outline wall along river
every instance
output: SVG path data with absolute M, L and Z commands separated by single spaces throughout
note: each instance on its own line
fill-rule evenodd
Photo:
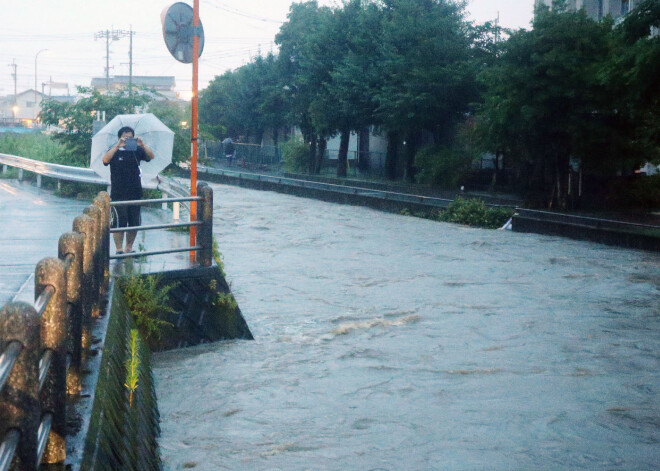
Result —
M 215 185 L 215 235 L 224 254 L 226 276 L 256 340 L 223 342 L 155 355 L 155 373 L 162 423 L 161 450 L 166 470 L 369 470 L 658 469 L 660 449 L 660 255 L 556 237 L 478 229 L 231 186 Z

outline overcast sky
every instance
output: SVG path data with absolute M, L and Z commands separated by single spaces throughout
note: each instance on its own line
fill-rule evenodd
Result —
M 68 83 L 73 93 L 75 85 L 90 85 L 92 77 L 105 77 L 106 40 L 95 38 L 95 34 L 107 30 L 133 30 L 133 75 L 175 75 L 177 90 L 189 94 L 192 84 L 190 65 L 181 64 L 171 57 L 164 44 L 162 36 L 160 18 L 161 11 L 173 2 L 157 0 L 0 0 L 3 22 L 0 32 L 0 96 L 12 95 L 14 91 L 13 64 L 17 65 L 17 92 L 35 88 L 35 56 L 37 68 L 37 88 L 41 91 L 41 83 L 49 80 Z M 286 17 L 292 0 L 200 0 L 200 14 L 205 34 L 205 48 L 200 61 L 200 89 L 204 88 L 212 78 L 246 63 L 260 52 L 277 51 L 272 40 Z M 499 15 L 501 25 L 510 28 L 529 27 L 532 16 L 534 0 L 469 0 L 467 9 L 469 18 L 479 23 L 495 19 Z M 110 43 L 110 75 L 129 75 L 129 37 L 128 35 Z M 332 5 L 336 2 L 320 0 L 319 4 Z M 66 94 L 65 90 L 53 90 L 53 94 Z

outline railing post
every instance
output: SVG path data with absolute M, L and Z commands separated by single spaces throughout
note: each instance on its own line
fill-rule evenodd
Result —
M 101 288 L 103 292 L 107 291 L 110 273 L 109 266 L 110 242 L 109 222 L 110 214 L 110 196 L 106 191 L 101 191 L 94 200 L 94 205 L 100 209 L 101 213 L 101 239 L 100 248 L 102 264 L 101 272 L 102 274 L 101 283 Z
M 82 319 L 82 341 L 83 349 L 86 350 L 91 347 L 91 323 L 93 307 L 92 281 L 93 277 L 93 250 L 94 220 L 88 216 L 84 215 L 80 215 L 74 219 L 73 226 L 73 230 L 83 236 L 83 260 L 81 293 Z
M 211 266 L 213 258 L 212 249 L 213 212 L 213 190 L 207 184 L 202 182 L 197 184 L 197 195 L 202 199 L 198 203 L 197 219 L 203 223 L 198 228 L 196 235 L 196 245 L 203 247 L 197 253 L 197 262 L 202 266 Z
M 101 217 L 101 210 L 94 205 L 90 205 L 83 210 L 83 214 L 88 216 L 93 219 L 94 223 L 92 233 L 93 233 L 92 242 L 92 261 L 93 265 L 92 270 L 92 301 L 93 305 L 92 314 L 93 319 L 100 317 L 100 290 L 103 265 L 101 258 L 100 247 L 102 226 Z
M 41 392 L 41 405 L 42 411 L 52 413 L 53 417 L 50 433 L 42 461 L 46 463 L 63 463 L 66 457 L 66 370 L 67 314 L 66 266 L 60 259 L 48 257 L 41 260 L 37 265 L 35 272 L 35 301 L 48 286 L 54 287 L 54 293 L 47 305 L 41 319 L 41 350 L 53 350 L 53 357 L 47 377 Z
M 83 250 L 84 236 L 75 232 L 67 232 L 60 237 L 58 247 L 58 256 L 62 261 L 69 255 L 74 256 L 66 272 L 67 288 L 67 301 L 71 308 L 71 314 L 68 324 L 69 328 L 68 335 L 68 348 L 71 355 L 71 362 L 67 376 L 67 394 L 78 395 L 82 389 L 82 317 L 83 313 L 81 292 L 83 284 L 82 274 L 83 270 Z
M 13 463 L 21 470 L 32 471 L 37 470 L 37 433 L 40 422 L 39 390 L 40 318 L 32 305 L 20 302 L 6 304 L 0 311 L 0 349 L 4 349 L 12 341 L 19 341 L 23 347 L 4 387 L 0 392 L 0 441 L 4 438 L 9 430 L 14 429 L 20 431 L 20 438 Z

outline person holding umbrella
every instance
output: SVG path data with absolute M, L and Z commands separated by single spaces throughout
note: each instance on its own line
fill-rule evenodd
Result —
M 135 139 L 135 133 L 132 127 L 124 126 L 117 132 L 118 142 L 114 145 L 103 155 L 102 160 L 104 166 L 110 166 L 111 197 L 112 201 L 120 201 L 137 200 L 142 198 L 142 191 L 140 161 L 150 162 L 154 157 L 154 152 L 139 138 Z M 112 207 L 112 228 L 139 227 L 141 219 L 141 207 L 137 205 Z M 138 231 L 114 232 L 113 235 L 117 254 L 134 252 L 133 245 Z M 124 246 L 124 235 L 127 243 Z

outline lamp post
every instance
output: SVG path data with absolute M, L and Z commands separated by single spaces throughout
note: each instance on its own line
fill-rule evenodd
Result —
M 34 82 L 35 80 L 34 89 L 34 99 L 35 107 L 36 109 L 37 103 L 37 59 L 40 53 L 49 50 L 47 49 L 43 49 L 39 51 L 38 51 L 35 56 L 35 73 Z

